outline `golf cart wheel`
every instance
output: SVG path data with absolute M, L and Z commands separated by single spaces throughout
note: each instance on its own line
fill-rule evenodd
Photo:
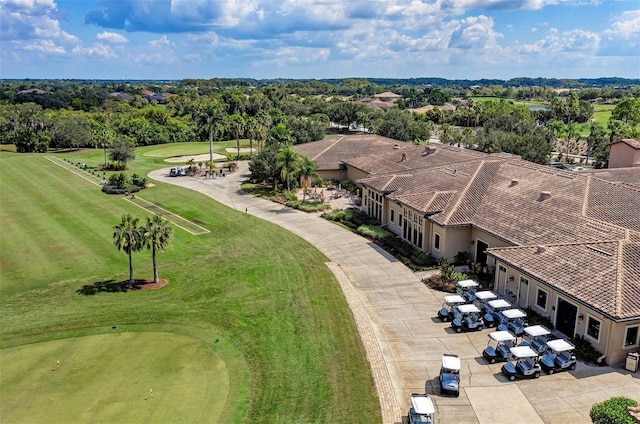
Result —
M 510 375 L 509 378 L 510 381 L 514 381 L 516 377 L 514 376 L 516 375 Z
M 455 396 L 456 398 L 459 397 L 460 394 L 459 391 L 455 393 Z
M 576 364 L 572 364 L 569 369 L 571 370 L 575 370 L 576 368 Z
M 496 362 L 496 358 L 490 358 L 489 363 L 491 364 L 495 364 Z
M 495 327 L 495 323 L 488 323 L 488 327 L 491 328 Z
M 444 322 L 448 322 L 449 320 L 450 319 L 446 316 L 442 318 L 443 323 Z
M 462 328 L 460 327 L 456 327 L 455 331 L 458 333 L 461 333 L 462 332 Z
M 478 332 L 479 331 L 482 331 L 483 330 L 483 326 L 481 325 L 477 327 Z
M 549 376 L 550 375 L 554 373 L 555 371 L 555 369 L 554 368 L 550 368 L 548 371 Z
M 540 377 L 540 372 L 538 371 L 534 373 L 534 378 L 536 378 L 536 379 Z

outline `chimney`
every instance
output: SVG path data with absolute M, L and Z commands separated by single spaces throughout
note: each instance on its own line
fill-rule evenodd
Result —
M 515 179 L 512 179 L 510 185 L 510 187 L 516 186 L 518 183 L 519 182 Z
M 553 196 L 552 195 L 550 191 L 541 191 L 539 200 L 542 201 L 549 199 Z
M 407 156 L 406 152 L 402 152 L 401 160 L 400 160 L 401 162 L 405 160 L 406 160 Z
M 393 149 L 399 149 L 400 147 L 398 143 L 395 143 L 393 147 Z
M 540 254 L 545 252 L 546 250 L 544 246 L 540 245 L 539 244 L 536 248 L 536 254 Z

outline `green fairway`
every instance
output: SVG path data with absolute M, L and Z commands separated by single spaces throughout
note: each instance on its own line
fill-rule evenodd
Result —
M 195 422 L 216 421 L 222 411 L 229 392 L 228 373 L 224 363 L 213 350 L 197 339 L 169 333 L 146 332 L 106 334 L 58 340 L 2 349 L 2 372 L 0 376 L 0 397 L 2 401 L 2 422 L 20 423 L 107 422 L 113 423 L 148 422 Z M 190 358 L 186 362 L 180 358 Z
M 2 221 L 0 267 L 0 370 L 5 370 L 7 351 L 40 342 L 74 338 L 107 333 L 169 333 L 196 338 L 219 355 L 229 371 L 229 393 L 218 422 L 369 422 L 380 413 L 370 369 L 348 306 L 337 282 L 326 266 L 327 258 L 303 240 L 277 226 L 226 207 L 199 193 L 158 182 L 136 195 L 211 232 L 197 236 L 176 228 L 170 247 L 158 255 L 159 274 L 170 282 L 163 290 L 121 291 L 117 283 L 128 278 L 128 256 L 115 248 L 112 241 L 113 227 L 126 212 L 143 219 L 150 214 L 119 196 L 103 194 L 97 186 L 37 154 L 0 153 L 0 216 Z M 165 146 L 150 146 L 136 150 L 136 158 L 126 173 L 144 175 L 150 170 L 168 166 L 158 150 Z M 54 154 L 58 157 L 96 167 L 104 160 L 100 148 Z M 133 254 L 135 278 L 147 278 L 153 276 L 150 251 Z M 175 353 L 175 364 L 190 370 L 195 357 Z M 131 378 L 141 380 L 145 372 L 132 371 Z M 102 361 L 103 351 L 93 352 L 94 361 Z M 163 399 L 178 410 L 178 399 Z M 135 414 L 120 421 L 140 422 Z M 26 399 L 29 393 L 15 393 L 18 399 Z M 213 412 L 204 422 L 217 422 Z M 166 145 L 174 153 L 177 145 Z M 0 409 L 0 422 L 6 421 Z M 153 360 L 151 350 L 146 359 Z M 0 401 L 5 406 L 4 392 Z

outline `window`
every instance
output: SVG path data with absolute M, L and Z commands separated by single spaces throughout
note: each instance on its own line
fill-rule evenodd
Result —
M 538 288 L 537 292 L 536 301 L 536 305 L 540 308 L 546 311 L 547 307 L 547 301 L 548 293 L 542 289 Z
M 434 249 L 436 250 L 440 250 L 440 235 L 436 233 L 434 235 Z
M 593 317 L 589 316 L 588 320 L 587 331 L 587 335 L 597 341 L 599 341 L 599 335 L 601 324 L 601 322 Z
M 391 209 L 390 214 L 390 220 L 391 222 L 395 222 L 395 210 Z
M 625 348 L 634 347 L 638 346 L 639 342 L 638 338 L 639 330 L 640 327 L 636 326 L 634 327 L 627 327 L 626 330 L 624 345 Z
M 399 226 L 402 226 L 403 222 L 403 218 L 402 214 L 399 214 L 399 218 L 398 223 Z

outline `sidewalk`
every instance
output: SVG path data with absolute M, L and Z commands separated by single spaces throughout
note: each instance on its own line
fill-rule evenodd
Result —
M 525 380 L 512 383 L 500 375 L 501 364 L 487 365 L 480 354 L 486 345 L 488 331 L 456 334 L 447 325 L 434 318 L 442 302 L 443 294 L 428 289 L 413 272 L 369 241 L 313 214 L 308 214 L 274 203 L 248 195 L 240 190 L 240 183 L 248 176 L 247 164 L 241 162 L 239 171 L 213 180 L 188 177 L 168 178 L 168 168 L 151 172 L 149 178 L 199 191 L 228 206 L 274 223 L 300 236 L 315 246 L 331 260 L 327 265 L 334 273 L 353 312 L 371 368 L 380 400 L 383 424 L 400 423 L 406 420 L 410 394 L 416 392 L 429 393 L 437 407 L 436 422 L 449 423 L 590 423 L 589 412 L 592 404 L 619 395 L 633 396 L 640 393 L 640 374 L 632 374 L 618 367 L 591 367 L 580 363 L 576 371 L 541 376 L 538 380 Z M 463 364 L 460 398 L 440 396 L 438 377 L 441 353 L 460 354 Z

